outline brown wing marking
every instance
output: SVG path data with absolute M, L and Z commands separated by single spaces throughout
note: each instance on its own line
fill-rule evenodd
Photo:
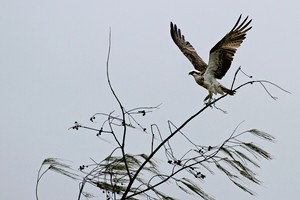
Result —
M 215 78 L 220 79 L 224 76 L 230 67 L 235 53 L 237 49 L 241 44 L 246 37 L 246 33 L 253 27 L 248 27 L 252 20 L 247 21 L 248 17 L 245 18 L 243 22 L 239 25 L 242 15 L 240 15 L 236 23 L 230 32 L 225 35 L 211 50 L 209 60 L 207 72 L 213 74 Z
M 207 65 L 197 53 L 193 46 L 187 41 L 185 39 L 184 35 L 181 34 L 181 30 L 174 24 L 171 21 L 170 26 L 170 30 L 171 36 L 174 42 L 179 48 L 182 52 L 189 60 L 193 65 L 195 69 L 199 71 L 202 75 L 204 73 L 207 67 Z

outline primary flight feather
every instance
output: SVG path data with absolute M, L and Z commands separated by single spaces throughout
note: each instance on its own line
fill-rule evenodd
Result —
M 181 34 L 181 30 L 174 24 L 171 21 L 170 26 L 170 31 L 172 39 L 182 52 L 190 61 L 194 67 L 198 71 L 193 71 L 188 74 L 193 76 L 198 84 L 208 90 L 209 94 L 204 100 L 204 101 L 208 100 L 209 101 L 212 99 L 212 95 L 218 93 L 222 95 L 226 93 L 230 95 L 234 95 L 235 91 L 227 88 L 219 83 L 216 79 L 222 79 L 230 67 L 235 53 L 237 49 L 241 44 L 246 37 L 246 33 L 253 27 L 249 26 L 252 20 L 248 20 L 248 16 L 240 23 L 242 15 L 240 15 L 236 23 L 229 33 L 226 34 L 210 51 L 209 60 L 207 65 L 197 53 L 193 46 L 187 41 L 185 39 L 184 35 Z

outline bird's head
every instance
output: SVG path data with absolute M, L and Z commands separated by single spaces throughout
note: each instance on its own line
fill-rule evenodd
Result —
M 189 71 L 189 75 L 195 76 L 196 75 L 200 75 L 200 73 L 195 71 L 191 71 L 190 73 Z

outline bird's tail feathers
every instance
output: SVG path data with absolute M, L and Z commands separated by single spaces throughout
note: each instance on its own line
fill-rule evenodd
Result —
M 234 90 L 229 89 L 223 86 L 221 86 L 221 89 L 226 93 L 230 95 L 234 95 L 236 91 Z

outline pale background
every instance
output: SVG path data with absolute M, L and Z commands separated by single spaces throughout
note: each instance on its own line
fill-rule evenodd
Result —
M 158 1 L 144 2 L 140 1 L 60 0 L 44 1 L 32 0 L 22 1 L 12 0 L 8 1 L 0 0 L 0 92 L 1 97 L 0 112 L 1 131 L 0 136 L 0 199 L 34 199 L 34 190 L 38 167 L 46 157 L 56 157 L 70 160 L 75 167 L 90 162 L 90 157 L 100 162 L 114 146 L 96 137 L 94 132 L 82 130 L 78 131 L 68 130 L 75 120 L 87 125 L 97 127 L 102 123 L 90 124 L 89 117 L 96 112 L 108 112 L 119 109 L 108 88 L 105 75 L 105 65 L 107 53 L 109 27 L 112 27 L 112 49 L 110 67 L 110 74 L 115 90 L 127 109 L 139 106 L 153 106 L 163 103 L 160 109 L 148 116 L 145 125 L 158 122 L 165 134 L 168 134 L 166 123 L 168 119 L 179 125 L 202 107 L 206 91 L 196 85 L 188 73 L 193 67 L 173 43 L 169 34 L 170 20 L 177 24 L 205 61 L 208 61 L 208 52 L 232 27 L 240 14 L 253 18 L 252 29 L 236 55 L 233 64 L 226 77 L 220 82 L 229 87 L 236 69 L 241 65 L 244 71 L 254 76 L 255 79 L 265 79 L 273 82 L 292 92 L 292 96 L 273 87 L 269 87 L 273 95 L 279 97 L 278 101 L 272 100 L 258 84 L 241 89 L 234 97 L 228 97 L 217 105 L 229 113 L 209 109 L 183 130 L 197 143 L 207 145 L 220 144 L 241 121 L 245 120 L 239 131 L 255 128 L 265 131 L 275 136 L 278 140 L 274 145 L 260 141 L 261 146 L 271 152 L 275 159 L 271 162 L 262 160 L 262 168 L 257 170 L 260 178 L 264 183 L 262 187 L 250 186 L 258 195 L 253 197 L 238 189 L 221 173 L 208 177 L 201 186 L 217 199 L 298 199 L 299 193 L 300 164 L 299 159 L 299 92 L 298 88 L 299 66 L 300 5 L 298 1 L 173 1 Z M 41 200 L 60 199 L 77 199 L 78 183 L 54 173 L 48 173 L 41 182 L 39 194 Z M 138 131 L 132 131 L 129 140 L 128 151 L 142 152 L 149 135 L 144 135 Z M 180 153 L 181 146 L 180 137 L 175 137 L 173 143 Z M 238 84 L 249 80 L 246 77 L 241 75 L 238 79 Z M 98 198 L 103 199 L 102 193 L 98 192 Z

